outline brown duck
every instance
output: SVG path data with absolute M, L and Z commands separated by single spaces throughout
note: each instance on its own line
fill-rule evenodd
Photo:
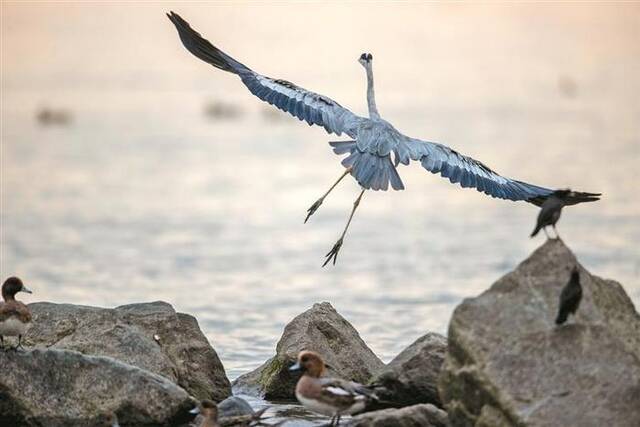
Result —
M 17 292 L 33 293 L 25 287 L 21 279 L 14 277 L 10 277 L 2 284 L 2 296 L 4 301 L 0 303 L 0 346 L 4 349 L 4 336 L 18 336 L 18 343 L 13 349 L 21 348 L 21 339 L 30 325 L 32 317 L 30 310 L 25 304 L 14 299 Z
M 345 414 L 350 415 L 362 411 L 370 400 L 378 400 L 377 396 L 368 388 L 358 383 L 324 376 L 326 366 L 319 354 L 309 351 L 303 351 L 299 353 L 297 363 L 290 367 L 289 371 L 302 371 L 303 373 L 296 386 L 295 393 L 296 397 L 304 407 L 310 410 L 324 415 L 331 416 L 331 426 L 339 425 L 340 417 Z

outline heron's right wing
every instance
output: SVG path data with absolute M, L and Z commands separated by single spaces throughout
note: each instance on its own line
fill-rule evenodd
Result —
M 502 176 L 481 162 L 470 157 L 463 155 L 452 149 L 442 144 L 407 137 L 403 135 L 399 140 L 395 149 L 396 161 L 407 165 L 410 160 L 419 161 L 425 169 L 435 174 L 440 174 L 443 178 L 448 178 L 451 183 L 459 183 L 463 188 L 471 187 L 492 197 L 516 201 L 522 200 L 534 203 L 538 200 L 542 201 L 552 194 L 554 190 L 527 183 Z
M 197 32 L 191 28 L 189 24 L 176 13 L 172 12 L 167 15 L 176 28 L 183 44 L 187 50 L 200 59 L 222 70 L 237 74 L 245 85 L 255 96 L 311 125 L 318 125 L 324 127 L 327 132 L 339 135 L 344 133 L 353 138 L 356 137 L 359 123 L 366 119 L 356 115 L 336 102 L 322 95 L 307 90 L 285 80 L 270 78 L 255 72 L 215 47 Z

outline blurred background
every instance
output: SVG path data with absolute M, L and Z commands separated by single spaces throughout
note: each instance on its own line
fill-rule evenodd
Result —
M 427 330 L 445 333 L 451 312 L 463 298 L 477 295 L 544 243 L 544 236 L 529 240 L 538 210 L 530 204 L 501 201 L 453 185 L 415 165 L 400 169 L 407 191 L 366 193 L 335 267 L 320 268 L 324 258 L 342 230 L 359 188 L 351 178 L 343 182 L 305 226 L 306 210 L 343 171 L 326 141 L 336 139 L 256 100 L 235 76 L 216 70 L 188 54 L 164 13 L 172 8 L 219 47 L 262 74 L 285 79 L 332 98 L 359 114 L 366 115 L 365 74 L 357 59 L 362 52 L 372 52 L 379 112 L 406 135 L 445 143 L 508 176 L 545 186 L 605 193 L 602 201 L 566 209 L 558 227 L 562 237 L 592 273 L 621 282 L 637 306 L 640 302 L 640 208 L 638 184 L 640 164 L 640 6 L 636 4 L 549 4 L 289 3 L 146 3 L 140 7 L 118 3 L 2 2 L 2 75 L 1 276 L 22 276 L 35 293 L 25 301 L 42 300 L 111 307 L 134 302 L 164 300 L 197 317 L 233 379 L 269 358 L 286 322 L 318 301 L 328 300 L 355 326 L 369 346 L 386 362 Z

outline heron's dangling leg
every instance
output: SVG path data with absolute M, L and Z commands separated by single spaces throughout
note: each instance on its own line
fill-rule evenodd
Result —
M 550 237 L 547 231 L 546 226 L 545 226 L 542 228 L 548 240 L 549 238 L 550 240 Z
M 326 197 L 337 185 L 351 170 L 351 168 L 347 168 L 345 171 L 329 189 L 326 193 L 313 204 L 307 211 L 308 213 L 305 219 L 304 223 L 306 223 L 310 217 L 310 216 L 314 214 L 316 210 L 320 207 Z
M 363 189 L 358 197 L 355 201 L 350 215 L 347 223 L 341 236 L 331 250 L 326 256 L 327 258 L 324 263 L 323 267 L 327 265 L 333 257 L 333 264 L 335 265 L 337 258 L 338 253 L 343 243 L 343 240 L 349 227 L 355 212 L 363 196 L 365 189 Z
M 334 425 L 339 426 L 341 415 L 342 414 L 338 413 L 336 421 L 336 424 Z
M 552 225 L 554 231 L 556 235 L 555 240 L 559 240 L 560 238 L 559 234 L 556 228 L 555 224 Z
M 2 335 L 0 335 L 0 349 L 5 350 L 4 345 L 4 339 Z

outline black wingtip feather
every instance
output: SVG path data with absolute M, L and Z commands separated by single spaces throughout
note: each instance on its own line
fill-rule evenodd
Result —
M 167 15 L 169 19 L 174 25 L 185 48 L 196 57 L 222 70 L 237 74 L 237 72 L 229 61 L 236 62 L 218 49 L 191 27 L 188 22 L 175 12 L 171 11 Z

